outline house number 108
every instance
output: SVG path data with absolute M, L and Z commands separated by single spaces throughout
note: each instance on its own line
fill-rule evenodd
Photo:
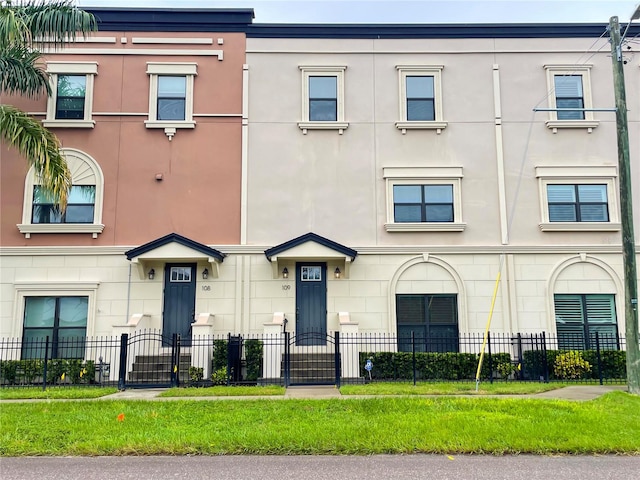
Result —
M 291 285 L 287 284 L 283 284 L 282 286 L 282 290 L 289 290 L 291 289 Z
M 202 287 L 201 287 L 203 291 L 209 291 L 211 290 L 211 286 L 209 285 L 202 285 Z

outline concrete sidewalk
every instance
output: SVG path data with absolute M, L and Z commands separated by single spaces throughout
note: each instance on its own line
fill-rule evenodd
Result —
M 218 401 L 227 400 L 258 400 L 263 399 L 276 400 L 299 399 L 358 399 L 396 397 L 395 395 L 341 395 L 339 389 L 334 386 L 297 386 L 287 388 L 284 395 L 258 396 L 210 396 L 188 397 L 159 397 L 158 395 L 167 389 L 129 389 L 99 398 L 95 400 L 148 400 L 157 401 L 198 400 Z M 537 394 L 507 395 L 448 395 L 452 397 L 469 398 L 506 398 L 529 399 L 549 399 L 579 401 L 586 401 L 595 399 L 610 391 L 627 391 L 627 387 L 623 385 L 575 385 Z M 45 399 L 19 400 L 8 399 L 0 401 L 0 403 L 27 402 L 75 401 L 84 401 L 87 399 Z M 447 395 L 414 395 L 418 397 L 439 398 Z

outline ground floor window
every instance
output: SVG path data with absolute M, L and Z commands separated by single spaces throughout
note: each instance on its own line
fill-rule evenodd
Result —
M 49 337 L 48 348 L 48 358 L 80 359 L 84 358 L 84 344 L 86 336 L 86 332 L 88 309 L 88 296 L 64 296 L 58 297 L 46 296 L 25 297 L 24 321 L 22 359 L 45 358 L 46 337 Z
M 608 294 L 556 294 L 554 297 L 556 326 L 558 338 L 558 349 L 596 349 L 596 332 L 597 334 L 601 349 L 619 349 L 618 334 L 615 307 L 615 296 Z
M 412 351 L 412 335 L 416 351 L 429 352 L 458 352 L 458 336 L 457 295 L 433 294 L 397 294 L 396 299 L 396 308 L 398 339 L 398 351 Z

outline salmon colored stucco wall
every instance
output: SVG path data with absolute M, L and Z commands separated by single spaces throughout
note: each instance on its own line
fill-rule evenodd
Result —
M 0 242 L 1 246 L 82 245 L 139 245 L 173 232 L 206 244 L 238 244 L 240 239 L 240 225 L 242 74 L 245 61 L 245 36 L 237 33 L 204 33 L 200 34 L 108 32 L 108 36 L 123 37 L 205 37 L 214 39 L 214 45 L 155 45 L 109 44 L 105 46 L 93 44 L 73 47 L 78 48 L 223 50 L 224 57 L 197 55 L 122 55 L 116 54 L 56 55 L 47 59 L 59 61 L 96 61 L 99 69 L 94 81 L 93 114 L 95 129 L 53 128 L 63 147 L 78 149 L 94 158 L 102 170 L 105 182 L 102 221 L 105 230 L 94 240 L 90 234 L 33 234 L 27 240 L 16 227 L 22 220 L 25 177 L 28 170 L 25 160 L 13 149 L 2 143 L 0 149 L 0 200 L 2 204 L 0 223 Z M 145 124 L 149 106 L 149 79 L 146 62 L 197 62 L 197 75 L 194 81 L 194 111 L 195 129 L 179 129 L 170 142 L 162 128 L 146 129 Z M 18 106 L 42 119 L 46 108 L 46 97 L 35 100 L 5 96 L 1 101 Z M 215 117 L 216 113 L 236 116 Z M 218 38 L 223 38 L 223 46 L 216 43 Z M 158 174 L 162 175 L 162 181 L 155 180 Z

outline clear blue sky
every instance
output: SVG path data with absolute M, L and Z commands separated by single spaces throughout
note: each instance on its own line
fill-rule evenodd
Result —
M 626 23 L 640 0 L 427 0 L 78 0 L 79 6 L 107 6 L 192 8 L 197 7 L 213 8 L 220 7 L 254 8 L 256 17 L 254 22 L 267 23 L 506 23 L 570 22 L 607 23 L 611 16 L 618 15 L 621 23 Z

